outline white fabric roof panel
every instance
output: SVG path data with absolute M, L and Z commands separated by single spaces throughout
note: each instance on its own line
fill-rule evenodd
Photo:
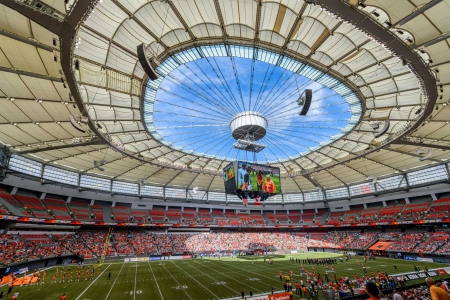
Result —
M 149 4 L 142 7 L 134 13 L 135 17 L 138 19 L 156 35 L 160 38 L 170 31 L 177 29 L 183 29 L 183 26 L 174 13 L 166 3 L 156 0 L 152 0 Z M 149 20 L 148 15 L 154 16 L 155 20 Z
M 128 17 L 126 13 L 124 12 L 116 5 L 110 0 L 104 0 L 91 14 L 84 23 L 87 26 L 93 28 L 101 34 L 109 38 L 113 38 L 112 37 L 124 19 Z
M 219 0 L 220 5 L 225 25 L 236 24 L 242 24 L 254 29 L 256 20 L 256 12 L 257 2 L 250 0 Z
M 217 15 L 214 4 L 214 1 L 202 0 L 196 0 L 192 2 L 184 1 L 177 1 L 173 2 L 173 3 L 179 12 L 190 28 L 202 23 L 211 23 L 219 25 L 219 21 Z

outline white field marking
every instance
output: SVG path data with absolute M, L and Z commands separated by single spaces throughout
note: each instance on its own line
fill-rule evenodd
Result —
M 187 272 L 182 269 L 175 263 L 174 263 L 178 268 L 187 274 L 188 274 L 188 276 L 192 278 L 196 281 L 206 289 L 212 294 L 218 298 L 220 298 L 204 286 L 194 278 Z M 214 280 L 215 279 L 208 274 L 196 268 L 190 264 L 188 265 L 193 268 L 199 272 L 200 272 L 204 274 L 208 277 Z M 226 285 L 225 286 L 225 287 L 238 294 L 239 294 L 239 292 L 233 289 Z
M 182 288 L 182 289 L 191 300 L 193 300 L 191 296 L 187 293 L 186 288 L 184 288 L 176 279 L 171 273 L 171 271 L 170 273 L 164 265 L 163 266 L 163 267 L 170 275 L 175 281 L 178 285 L 179 286 L 181 286 Z
M 135 300 L 136 296 L 135 297 L 136 293 L 136 283 L 137 269 L 137 262 L 136 262 L 135 277 L 134 291 L 133 296 L 134 294 L 134 300 Z
M 233 271 L 228 268 L 226 268 L 220 265 L 216 264 L 215 265 L 225 269 L 233 273 L 237 273 L 242 274 L 242 272 L 245 272 L 258 275 L 259 277 L 263 277 L 274 281 L 280 282 L 279 279 L 275 279 L 267 276 L 265 276 L 261 274 L 255 273 L 251 271 L 249 271 L 247 270 L 252 268 L 240 269 L 238 270 L 240 271 Z M 279 278 L 279 276 L 274 276 L 277 278 Z M 236 267 L 232 266 L 234 267 L 232 268 L 238 268 Z
M 226 277 L 230 278 L 232 280 L 236 281 L 253 289 L 253 290 L 263 292 L 262 290 L 255 288 L 241 281 L 227 275 L 221 272 L 220 272 L 216 269 L 212 269 L 211 267 L 205 266 L 205 267 L 214 271 L 220 274 L 221 274 Z M 235 272 L 231 271 L 233 273 L 237 273 L 239 272 Z M 227 270 L 229 270 L 228 268 Z
M 110 263 L 108 266 L 109 267 L 106 267 L 104 271 L 99 275 L 98 276 L 95 280 L 94 278 L 94 281 L 74 300 L 79 300 L 81 297 L 100 277 L 111 265 Z
M 149 262 L 148 260 L 147 262 L 149 266 L 154 279 L 159 292 L 162 300 L 164 300 L 164 298 L 162 294 L 159 286 L 158 281 L 157 281 L 153 271 L 150 263 Z
M 121 272 L 125 264 L 126 263 L 123 263 L 121 269 L 120 269 L 118 274 L 117 274 L 116 278 L 113 283 L 105 299 L 106 300 L 109 296 L 113 288 L 114 287 L 117 280 L 118 279 Z M 78 300 L 77 298 L 76 300 Z
M 253 296 L 251 297 L 266 296 L 272 292 L 269 291 L 264 293 L 258 294 L 253 294 Z M 227 298 L 220 299 L 223 300 L 236 300 L 241 299 L 241 296 L 237 297 Z M 285 292 L 284 290 L 280 290 L 278 291 L 274 290 L 274 294 L 280 293 L 284 293 Z

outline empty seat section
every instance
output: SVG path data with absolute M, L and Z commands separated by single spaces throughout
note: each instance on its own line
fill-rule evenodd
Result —
M 197 224 L 197 218 L 196 209 L 194 208 L 189 208 L 185 207 L 182 213 L 182 217 L 183 217 L 185 223 L 192 225 Z
M 151 218 L 152 222 L 161 223 L 165 222 L 165 212 L 164 208 L 154 207 L 153 209 L 149 211 L 149 214 Z
M 131 209 L 131 214 L 134 218 L 135 221 L 139 222 L 143 222 L 143 223 L 147 222 L 148 211 L 146 210 L 135 209 Z
M 181 211 L 182 210 L 178 209 L 169 208 L 166 212 L 166 218 L 167 218 L 169 222 L 174 223 L 179 223 L 180 221 L 181 215 Z
M 103 205 L 98 203 L 94 203 L 94 204 L 90 206 L 91 208 L 92 213 L 95 215 L 94 220 L 97 221 L 104 221 L 103 212 Z
M 293 224 L 297 224 L 300 223 L 301 216 L 300 211 L 296 210 L 290 210 L 288 215 L 289 219 Z
M 27 213 L 19 202 L 11 195 L 5 190 L 1 188 L 0 189 L 0 197 L 5 200 L 8 204 L 12 205 L 18 212 L 20 216 L 27 216 L 30 214 L 28 213 Z
M 266 223 L 265 219 L 264 218 L 261 214 L 262 213 L 256 212 L 252 212 L 251 211 L 250 216 L 255 224 L 258 225 L 265 225 Z
M 311 225 L 314 223 L 312 223 L 315 217 L 315 210 L 313 209 L 305 209 L 307 210 L 303 210 L 302 217 L 302 222 L 307 225 Z
M 73 212 L 76 220 L 88 221 L 92 221 L 91 216 L 90 218 L 91 211 L 90 206 L 88 201 L 81 199 L 72 198 L 70 202 L 68 205 L 70 209 L 71 212 Z
M 45 205 L 47 209 L 53 211 L 55 220 L 56 219 L 63 220 L 71 220 L 73 219 L 70 215 L 64 199 L 65 197 L 54 195 L 46 195 L 45 199 L 42 200 L 43 204 Z
M 329 225 L 339 225 L 341 221 L 341 217 L 342 219 L 345 212 L 341 211 L 339 212 L 331 212 L 329 215 L 327 223 Z
M 380 211 L 381 207 L 375 207 L 371 208 L 367 208 L 362 211 L 359 217 L 358 223 L 367 223 L 374 222 L 375 220 L 375 215 L 376 217 L 379 211 Z
M 277 224 L 277 221 L 275 216 L 274 213 L 270 212 L 264 212 L 264 213 L 266 216 L 270 221 L 271 222 L 273 223 L 271 224 Z
M 387 206 L 382 208 L 378 214 L 378 216 L 377 220 L 380 221 L 387 222 L 391 222 L 396 220 L 398 214 L 402 211 L 403 207 L 403 205 L 398 205 L 394 206 Z
M 288 212 L 281 212 L 277 211 L 275 215 L 275 217 L 279 224 L 287 224 L 289 223 L 289 219 L 287 213 Z
M 112 212 L 115 217 L 115 221 L 128 221 L 130 217 L 131 213 L 130 209 L 130 205 L 120 204 L 118 204 L 116 203 L 115 207 L 112 207 Z
M 54 218 L 48 214 L 46 208 L 42 203 L 39 198 L 35 196 L 22 194 L 18 194 L 14 195 L 14 197 L 24 208 L 27 207 L 31 210 L 34 216 L 38 218 Z
M 213 224 L 214 222 L 213 217 L 210 212 L 210 209 L 203 208 L 199 208 L 197 213 L 198 219 L 201 223 L 202 224 Z

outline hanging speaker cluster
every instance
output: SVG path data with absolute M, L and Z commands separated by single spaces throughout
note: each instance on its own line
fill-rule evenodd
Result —
M 310 89 L 305 89 L 304 93 L 303 93 L 297 101 L 298 105 L 301 106 L 302 106 L 302 108 L 299 114 L 305 116 L 307 113 L 310 107 L 312 99 L 312 90 Z
M 381 136 L 387 132 L 390 126 L 390 122 L 389 120 L 385 120 L 383 128 L 377 132 L 374 133 L 375 138 L 377 138 Z
M 160 64 L 160 62 L 156 59 L 155 55 L 149 59 L 146 54 L 146 48 L 144 43 L 143 43 L 137 46 L 137 52 L 139 61 L 143 69 L 148 76 L 151 80 L 155 80 L 159 77 L 155 70 Z

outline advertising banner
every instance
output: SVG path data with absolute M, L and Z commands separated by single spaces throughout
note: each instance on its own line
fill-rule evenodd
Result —
M 183 256 L 182 256 L 176 255 L 178 256 L 170 256 L 169 259 L 172 260 L 178 260 L 183 259 Z
M 159 256 L 155 256 L 157 257 L 149 257 L 149 260 L 152 261 L 161 260 L 161 257 Z
M 268 300 L 290 300 L 290 293 L 286 292 L 286 293 L 273 294 L 272 296 L 272 294 L 268 295 Z
M 436 272 L 440 275 L 438 276 L 443 276 L 448 274 L 446 270 L 442 269 L 438 269 Z
M 264 295 L 262 296 L 248 297 L 245 299 L 250 300 L 267 300 L 269 299 L 267 295 Z
M 416 260 L 419 261 L 429 262 L 433 262 L 433 260 L 434 259 L 430 258 L 417 257 Z
M 404 259 L 407 260 L 415 260 L 415 258 L 408 256 L 404 256 Z
M 193 257 L 190 255 L 184 255 L 183 254 L 182 259 L 190 259 Z
M 14 275 L 18 275 L 23 274 L 27 272 L 28 272 L 28 267 L 20 269 L 19 269 L 13 272 Z
M 380 251 L 385 250 L 389 247 L 391 243 L 389 242 L 385 242 L 381 241 L 379 242 L 378 242 L 371 246 L 369 249 L 370 250 Z

